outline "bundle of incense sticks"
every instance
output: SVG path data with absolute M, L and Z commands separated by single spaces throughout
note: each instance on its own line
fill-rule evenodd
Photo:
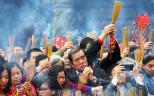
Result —
M 151 29 L 149 36 L 149 42 L 152 42 L 154 38 L 154 31 Z
M 31 38 L 28 38 L 27 41 L 25 49 L 25 51 L 26 53 L 29 47 L 31 42 Z
M 123 43 L 126 49 L 127 48 L 129 47 L 129 43 L 130 37 L 126 27 L 124 27 L 122 31 L 123 37 L 122 41 L 123 39 Z
M 100 59 L 104 58 L 103 57 L 103 46 L 101 46 L 100 53 Z
M 72 42 L 72 36 L 71 32 L 68 32 L 68 36 L 67 40 L 71 42 Z
M 115 0 L 114 5 L 112 16 L 112 24 L 115 24 L 116 21 L 118 16 L 119 15 L 122 8 L 124 4 L 123 2 L 116 1 Z
M 26 79 L 26 82 L 31 82 L 32 79 L 34 75 L 34 68 L 36 67 L 33 66 L 31 66 L 27 68 L 27 75 L 28 75 Z
M 141 50 L 140 49 L 136 49 L 135 51 L 134 49 L 135 60 L 139 63 L 141 60 Z
M 134 86 L 131 90 L 131 96 L 136 96 L 136 88 Z
M 35 48 L 37 41 L 34 35 L 32 35 L 32 48 Z
M 115 0 L 114 5 L 112 16 L 112 24 L 116 24 L 115 23 L 119 15 L 122 8 L 124 4 L 123 2 L 116 1 Z M 111 33 L 110 38 L 110 43 L 115 43 L 115 40 L 113 35 Z M 112 57 L 110 54 L 110 61 Z M 112 50 L 111 48 L 110 50 Z
M 14 47 L 15 37 L 14 35 L 9 35 L 9 41 L 10 51 L 13 52 L 14 51 Z
M 140 31 L 139 29 L 139 48 L 141 51 L 141 55 L 140 53 L 141 57 L 141 62 L 143 60 L 144 54 L 144 47 L 145 41 L 141 38 L 143 38 L 142 33 L 143 33 L 142 30 L 143 32 L 142 28 Z
M 135 49 L 137 50 L 134 50 L 135 59 L 138 63 L 139 64 L 137 68 L 137 70 L 141 70 L 142 68 L 142 64 L 139 63 L 142 61 L 143 57 L 142 53 L 143 54 L 140 49 Z
M 48 47 L 48 61 L 50 61 L 50 57 L 52 54 L 52 45 L 49 44 Z
M 43 48 L 46 49 L 47 47 L 48 42 L 47 35 L 44 35 L 43 38 Z

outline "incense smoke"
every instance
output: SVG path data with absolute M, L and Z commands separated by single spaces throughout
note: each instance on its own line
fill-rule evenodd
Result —
M 52 38 L 57 35 L 62 35 L 66 36 L 67 31 L 68 32 L 72 32 L 73 38 L 75 38 L 78 36 L 82 36 L 82 38 L 86 37 L 86 33 L 95 30 L 99 36 L 99 34 L 100 34 L 105 25 L 109 24 L 111 22 L 113 5 L 114 0 L 77 0 L 34 0 L 1 0 L 0 3 L 0 14 L 1 12 L 0 19 L 0 36 L 1 36 L 0 40 L 1 42 L 0 47 L 4 49 L 8 46 L 8 36 L 11 35 L 16 35 L 15 46 L 21 46 L 24 48 L 26 44 L 26 40 L 33 34 L 35 34 L 35 36 L 38 40 L 37 46 L 38 48 L 42 38 L 42 33 L 49 31 L 53 33 L 51 34 L 50 34 Z M 121 28 L 125 26 L 127 26 L 131 27 L 131 23 L 136 19 L 138 12 L 140 12 L 142 16 L 144 13 L 148 12 L 152 25 L 154 24 L 154 16 L 152 15 L 154 10 L 154 3 L 152 0 L 146 1 L 148 0 L 136 0 L 138 1 L 130 0 L 118 0 L 124 2 L 124 6 L 122 10 L 116 23 L 117 32 L 115 37 L 117 38 L 121 37 Z M 51 24 L 51 28 L 47 28 L 48 24 Z M 74 39 L 75 44 L 77 43 L 77 39 Z M 50 29 L 52 30 L 47 30 Z

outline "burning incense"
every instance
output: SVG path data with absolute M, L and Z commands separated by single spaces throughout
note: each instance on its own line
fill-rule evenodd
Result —
M 28 38 L 25 49 L 25 51 L 26 53 L 29 47 L 31 42 L 31 38 Z
M 154 32 L 153 34 L 154 31 L 152 29 L 150 32 L 149 38 L 149 42 L 152 42 L 154 37 Z
M 11 36 L 10 34 L 9 39 L 10 51 L 13 52 L 14 51 L 14 47 L 15 37 L 14 35 Z
M 52 54 L 52 46 L 50 44 L 48 47 L 48 61 L 50 61 L 50 57 Z
M 142 61 L 143 57 L 142 53 L 140 49 L 135 49 L 137 50 L 134 50 L 135 59 L 138 63 L 139 64 L 137 69 L 140 70 L 142 69 L 142 64 L 139 63 Z
M 27 68 L 27 76 L 28 74 L 26 81 L 27 82 L 31 82 L 32 79 L 34 75 L 34 67 L 33 66 L 29 66 L 31 67 Z
M 115 1 L 114 4 L 113 12 L 112 17 L 112 24 L 115 24 L 116 21 L 118 16 L 119 15 L 122 8 L 124 4 L 123 2 Z
M 46 49 L 47 47 L 48 42 L 47 37 L 47 35 L 44 35 L 43 38 L 43 48 Z
M 34 35 L 32 35 L 32 48 L 35 48 L 37 41 L 38 40 L 36 40 Z
M 134 86 L 131 90 L 131 96 L 136 96 L 136 88 Z
M 123 42 L 124 45 L 126 49 L 127 48 L 129 47 L 129 43 L 128 43 L 130 38 L 128 33 L 127 32 L 127 28 L 125 26 L 122 31 L 123 35 L 123 40 L 122 38 Z
M 123 2 L 116 1 L 115 0 L 114 5 L 112 16 L 112 24 L 116 24 L 115 23 L 120 12 L 124 4 Z M 110 46 L 109 47 L 110 51 L 114 50 L 116 48 L 114 47 L 115 48 L 111 47 L 111 44 L 115 44 L 116 42 L 113 35 L 111 33 L 110 38 Z M 110 61 L 112 58 L 111 53 L 110 55 Z
M 104 58 L 103 57 L 103 46 L 101 46 L 100 53 L 100 59 Z
M 68 36 L 67 40 L 71 42 L 72 42 L 72 36 L 71 32 L 68 32 Z

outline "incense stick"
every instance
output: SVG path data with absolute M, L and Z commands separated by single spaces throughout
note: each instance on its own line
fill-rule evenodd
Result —
M 46 49 L 47 47 L 48 42 L 47 37 L 47 35 L 44 35 L 43 38 L 43 48 Z
M 31 38 L 28 38 L 27 41 L 25 49 L 25 51 L 26 53 L 29 47 L 31 42 Z
M 152 42 L 153 41 L 154 33 L 153 34 L 154 31 L 152 29 L 150 32 L 149 38 L 149 42 Z
M 35 48 L 37 41 L 38 40 L 36 40 L 34 35 L 32 35 L 32 48 Z
M 127 48 L 129 47 L 129 42 L 128 44 L 129 40 L 129 37 L 130 39 L 128 32 L 127 33 L 127 28 L 125 26 L 122 31 L 123 37 L 122 41 L 123 39 L 123 43 L 126 49 Z
M 104 58 L 103 57 L 103 46 L 101 46 L 100 53 L 100 59 Z
M 48 48 L 48 61 L 50 61 L 50 57 L 52 54 L 52 47 L 49 43 Z
M 124 4 L 123 2 L 116 1 L 115 0 L 114 5 L 112 16 L 112 24 L 115 24 L 116 20 L 117 20 L 118 16 L 119 15 L 122 8 Z
M 14 45 L 15 39 L 15 35 L 9 35 L 9 39 L 10 51 L 13 52 L 14 50 Z
M 68 36 L 67 40 L 71 42 L 72 42 L 72 36 L 71 32 L 68 32 Z

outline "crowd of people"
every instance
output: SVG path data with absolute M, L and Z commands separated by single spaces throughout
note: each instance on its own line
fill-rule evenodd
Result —
M 81 41 L 79 46 L 73 46 L 73 43 L 71 41 L 67 41 L 64 46 L 58 49 L 54 45 L 52 48 L 52 56 L 48 57 L 46 49 L 33 48 L 29 50 L 26 54 L 24 54 L 21 47 L 15 47 L 13 52 L 9 52 L 9 58 L 5 58 L 5 54 L 1 54 L 0 59 L 0 96 L 154 96 L 154 55 L 152 50 L 153 46 L 153 42 L 146 42 L 144 46 L 144 56 L 140 62 L 136 61 L 134 54 L 134 50 L 139 49 L 138 45 L 134 43 L 129 43 L 129 47 L 122 50 L 116 40 L 114 43 L 110 43 L 110 49 L 105 45 L 102 52 L 103 56 L 100 56 L 100 51 L 105 39 L 116 34 L 115 24 L 110 24 L 105 26 L 102 32 L 96 40 L 90 37 L 86 37 Z M 1 49 L 1 53 L 5 53 Z M 111 47 L 114 50 L 110 50 Z

